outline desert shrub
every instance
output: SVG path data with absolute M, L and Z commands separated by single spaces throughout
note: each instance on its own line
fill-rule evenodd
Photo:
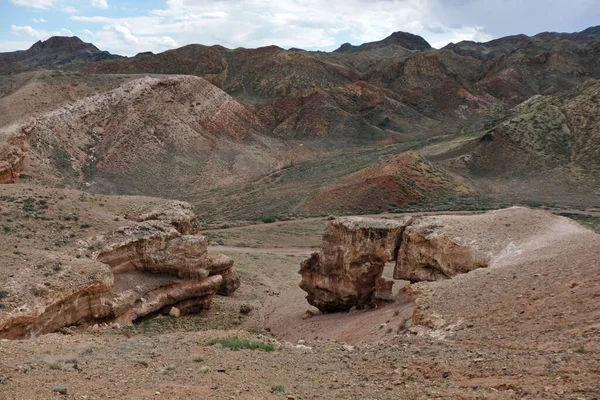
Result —
M 276 385 L 271 388 L 271 389 L 272 392 L 277 393 L 284 393 L 286 390 L 284 386 L 282 385 Z
M 261 349 L 265 351 L 270 352 L 275 350 L 274 346 L 271 344 L 258 341 L 253 341 L 246 339 L 242 339 L 236 336 L 231 337 L 211 339 L 208 343 L 210 345 L 214 345 L 218 343 L 225 347 L 235 351 L 242 349 Z

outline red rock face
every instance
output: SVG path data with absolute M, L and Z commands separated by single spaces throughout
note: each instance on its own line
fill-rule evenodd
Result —
M 12 125 L 0 130 L 0 184 L 11 183 L 15 182 L 20 174 L 26 167 L 26 153 L 28 150 L 27 138 L 31 128 L 26 126 L 21 127 L 17 125 Z

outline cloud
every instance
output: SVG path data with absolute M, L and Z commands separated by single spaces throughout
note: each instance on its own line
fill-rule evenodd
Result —
M 33 22 L 36 23 L 44 23 L 47 21 L 43 18 L 33 18 Z
M 30 26 L 23 26 L 11 25 L 11 32 L 16 35 L 26 38 L 38 40 L 44 40 L 52 36 L 73 36 L 73 34 L 69 29 L 63 28 L 57 31 L 37 30 Z
M 111 25 L 106 28 L 113 31 L 120 37 L 120 39 L 123 41 L 130 44 L 137 45 L 139 44 L 139 40 L 134 36 L 133 36 L 128 28 L 122 25 Z
M 560 11 L 559 3 L 564 4 L 563 0 L 440 0 L 197 0 L 167 0 L 164 7 L 151 10 L 128 10 L 129 16 L 113 17 L 93 15 L 71 15 L 72 20 L 85 23 L 87 28 L 95 32 L 96 38 L 102 38 L 103 43 L 95 43 L 104 49 L 123 54 L 134 54 L 139 51 L 165 49 L 178 44 L 198 43 L 207 45 L 220 44 L 230 48 L 243 47 L 256 47 L 274 44 L 283 47 L 298 47 L 307 49 L 332 50 L 346 41 L 356 44 L 383 39 L 395 31 L 407 31 L 422 36 L 436 47 L 463 40 L 486 41 L 505 35 L 518 33 L 523 26 L 530 35 L 552 27 L 548 21 L 554 21 L 555 29 L 561 29 L 563 15 L 565 21 L 600 20 L 600 7 L 594 7 L 598 0 L 570 0 L 568 10 Z M 552 15 L 542 16 L 539 10 L 552 11 Z M 551 3 L 554 8 L 550 9 L 544 2 Z M 143 45 L 151 46 L 144 50 Z
M 57 0 L 11 0 L 12 3 L 16 5 L 23 6 L 31 7 L 41 9 L 47 9 L 51 7 L 56 3 L 59 1 Z
M 109 6 L 106 0 L 91 0 L 90 4 L 94 7 L 105 9 L 109 8 Z

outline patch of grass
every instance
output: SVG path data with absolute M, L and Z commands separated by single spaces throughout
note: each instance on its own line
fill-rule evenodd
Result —
M 136 321 L 133 326 L 124 326 L 118 329 L 111 329 L 106 331 L 106 334 L 145 335 L 154 335 L 172 332 L 194 332 L 215 329 L 231 329 L 240 325 L 238 310 L 223 308 L 218 303 L 213 302 L 213 311 L 217 311 L 218 315 L 203 311 L 197 315 L 182 316 L 181 318 L 151 317 Z
M 208 343 L 210 345 L 221 344 L 224 348 L 229 348 L 234 351 L 237 351 L 241 349 L 261 349 L 268 352 L 271 352 L 275 350 L 274 346 L 268 343 L 257 341 L 253 341 L 246 339 L 242 339 L 236 336 L 231 337 L 211 339 Z
M 274 393 L 285 393 L 286 390 L 284 386 L 282 385 L 276 385 L 272 387 L 271 390 Z
M 586 350 L 584 346 L 582 345 L 578 347 L 575 351 L 580 354 L 585 354 L 586 352 Z

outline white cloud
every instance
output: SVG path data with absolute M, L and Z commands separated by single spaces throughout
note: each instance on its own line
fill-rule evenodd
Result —
M 41 9 L 46 9 L 53 6 L 54 4 L 58 2 L 58 0 L 11 0 L 12 3 L 20 6 L 24 6 L 36 8 Z
M 129 17 L 71 16 L 72 20 L 86 23 L 91 30 L 95 31 L 95 41 L 102 39 L 103 43 L 95 43 L 101 48 L 127 55 L 146 50 L 158 51 L 173 47 L 178 43 L 220 44 L 230 48 L 275 45 L 283 47 L 299 47 L 309 49 L 335 49 L 343 40 L 356 44 L 383 39 L 395 31 L 406 31 L 423 36 L 437 46 L 460 40 L 488 40 L 492 38 L 482 27 L 467 25 L 447 25 L 442 15 L 434 10 L 442 0 L 368 0 L 291 0 L 167 0 L 165 8 L 152 10 L 149 14 Z M 97 29 L 92 29 L 93 24 L 102 25 Z M 143 44 L 151 47 L 142 48 Z
M 114 32 L 119 36 L 121 40 L 127 43 L 134 45 L 138 45 L 139 41 L 136 37 L 132 35 L 130 30 L 126 27 L 122 25 L 111 25 L 107 27 L 108 30 L 112 30 Z
M 106 0 L 91 0 L 90 4 L 94 7 L 105 9 L 109 8 L 109 6 Z
M 47 21 L 43 18 L 33 18 L 33 22 L 36 23 L 44 23 Z
M 27 38 L 38 40 L 44 40 L 52 36 L 73 36 L 73 33 L 69 30 L 63 27 L 61 30 L 57 31 L 37 30 L 30 26 L 23 26 L 11 25 L 11 32 L 16 35 Z

